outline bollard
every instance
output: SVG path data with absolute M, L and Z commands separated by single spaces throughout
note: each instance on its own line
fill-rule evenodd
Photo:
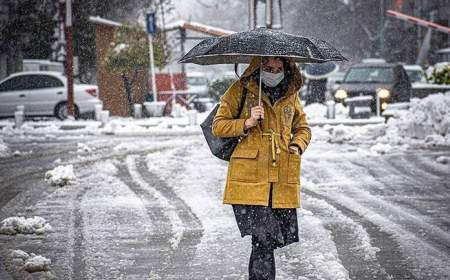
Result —
M 195 126 L 197 123 L 197 111 L 195 110 L 189 110 L 188 113 L 189 126 Z
M 137 118 L 142 118 L 142 105 L 140 104 L 134 104 L 134 117 Z
M 177 103 L 176 102 L 172 108 L 172 110 L 171 115 L 176 118 L 178 118 L 182 116 L 182 111 L 181 113 L 182 108 L 180 104 Z
M 24 112 L 25 106 L 23 105 L 19 105 L 17 106 L 16 107 L 16 111 L 19 111 Z
M 103 104 L 95 104 L 95 120 L 100 121 L 101 119 L 101 113 L 103 109 Z
M 376 96 L 376 113 L 377 117 L 380 117 L 381 109 L 381 102 L 380 98 L 381 100 L 379 93 L 377 93 Z
M 144 102 L 144 105 L 147 115 L 151 117 L 159 117 L 163 116 L 164 112 L 164 109 L 166 105 L 166 102 L 164 101 L 159 101 L 155 102 Z
M 103 126 L 104 125 L 108 122 L 109 118 L 109 111 L 105 110 L 102 110 L 100 115 L 100 119 Z
M 326 102 L 327 110 L 327 118 L 330 119 L 335 119 L 335 101 L 331 100 L 330 100 Z
M 15 117 L 15 128 L 20 128 L 22 126 L 24 119 L 24 112 L 22 111 L 16 111 L 14 115 Z

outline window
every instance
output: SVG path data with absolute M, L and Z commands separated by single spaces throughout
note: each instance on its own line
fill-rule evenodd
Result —
M 12 78 L 0 84 L 0 91 L 9 91 L 28 90 L 46 88 L 64 87 L 63 83 L 58 79 L 54 77 L 46 75 L 23 75 L 16 77 Z
M 0 92 L 8 91 L 12 91 L 16 90 L 15 88 L 17 84 L 17 79 L 18 77 L 14 78 L 12 78 L 7 80 L 0 84 Z
M 50 76 L 43 75 L 39 76 L 35 76 L 40 78 L 39 79 L 38 86 L 41 86 L 38 88 L 49 88 L 62 87 L 64 86 L 62 82 L 58 79 L 54 77 Z
M 23 90 L 27 89 L 27 84 L 28 80 L 26 77 L 28 76 L 16 76 L 18 77 L 14 77 L 6 81 L 0 85 L 0 91 L 14 91 Z
M 187 81 L 188 85 L 196 86 L 199 85 L 207 85 L 207 79 L 204 77 L 198 76 L 190 76 L 192 77 L 187 77 Z
M 343 82 L 358 83 L 390 83 L 394 81 L 394 73 L 392 68 L 382 67 L 378 68 L 374 67 L 368 67 L 366 68 L 354 68 L 350 69 L 345 78 Z

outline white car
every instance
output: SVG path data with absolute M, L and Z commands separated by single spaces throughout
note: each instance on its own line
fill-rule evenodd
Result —
M 38 71 L 34 72 L 21 72 L 13 74 L 0 81 L 0 117 L 6 117 L 13 116 L 17 106 L 24 105 L 24 112 L 26 116 L 49 116 L 53 115 L 60 119 L 67 119 L 67 78 L 62 74 L 58 72 L 51 72 Z M 95 105 L 102 102 L 98 99 L 99 91 L 97 85 L 78 84 L 74 84 L 74 92 L 75 114 L 76 118 L 83 114 L 95 111 Z
M 411 83 L 426 83 L 427 81 L 425 72 L 421 66 L 419 65 L 403 65 L 407 73 Z
M 201 72 L 188 72 L 186 75 L 187 80 L 188 92 L 189 95 L 196 95 L 199 97 L 208 97 L 208 80 L 206 74 Z

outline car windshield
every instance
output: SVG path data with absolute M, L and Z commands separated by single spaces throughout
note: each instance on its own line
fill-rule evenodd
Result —
M 411 82 L 419 82 L 424 81 L 424 79 L 423 72 L 418 70 L 407 70 L 407 73 L 409 78 Z
M 204 77 L 187 77 L 187 83 L 190 85 L 206 85 L 207 83 L 207 79 Z
M 394 73 L 392 68 L 382 67 L 376 68 L 378 67 L 359 67 L 357 68 L 351 68 L 345 77 L 344 82 L 351 83 L 388 83 L 393 82 L 394 78 Z

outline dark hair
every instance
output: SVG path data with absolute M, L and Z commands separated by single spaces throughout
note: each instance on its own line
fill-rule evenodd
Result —
M 262 63 L 263 63 L 267 62 L 269 58 L 272 58 L 277 60 L 281 60 L 283 64 L 283 66 L 286 70 L 287 67 L 288 69 L 289 63 L 288 59 L 284 57 L 274 56 L 263 56 L 262 59 Z

